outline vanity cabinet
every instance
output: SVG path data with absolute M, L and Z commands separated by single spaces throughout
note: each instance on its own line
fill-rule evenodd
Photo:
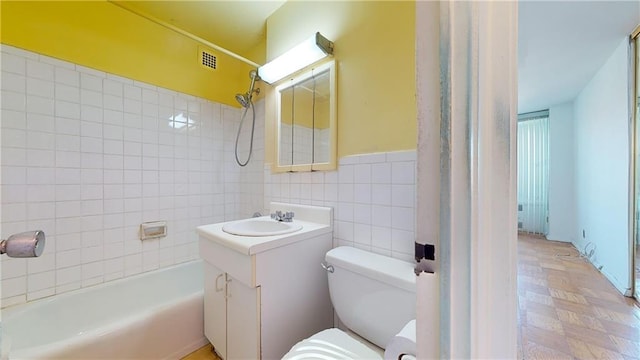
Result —
M 204 323 L 204 332 L 206 337 L 214 347 L 217 353 L 224 358 L 227 358 L 226 337 L 226 322 L 227 318 L 226 311 L 226 284 L 219 285 L 219 280 L 226 281 L 226 273 L 209 263 L 203 261 L 204 275 L 204 318 L 210 320 Z
M 204 296 L 205 300 L 204 317 L 209 320 L 205 322 L 205 335 L 210 341 L 219 355 L 225 359 L 251 359 L 256 358 L 259 351 L 259 330 L 258 325 L 260 301 L 260 288 L 247 286 L 208 262 L 204 262 L 204 275 L 205 283 Z
M 329 295 L 326 271 L 320 265 L 327 251 L 332 248 L 332 230 L 330 226 L 306 226 L 294 235 L 271 236 L 261 240 L 239 236 L 233 238 L 228 234 L 221 234 L 219 223 L 198 227 L 200 252 L 205 264 L 204 311 L 205 335 L 214 346 L 217 353 L 226 360 L 245 359 L 280 359 L 297 342 L 333 325 L 333 312 Z M 254 246 L 242 245 L 254 240 Z M 272 240 L 271 244 L 263 243 Z

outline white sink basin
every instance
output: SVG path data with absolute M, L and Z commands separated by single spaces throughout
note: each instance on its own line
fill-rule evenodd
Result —
M 298 231 L 302 229 L 302 225 L 296 222 L 281 222 L 268 218 L 262 217 L 264 218 L 253 218 L 241 220 L 225 224 L 222 228 L 223 231 L 230 234 L 244 236 L 270 236 L 290 233 Z

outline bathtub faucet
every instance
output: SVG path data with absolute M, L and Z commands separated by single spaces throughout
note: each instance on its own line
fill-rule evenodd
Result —
M 283 213 L 282 211 L 275 211 L 277 212 L 271 214 L 271 218 L 277 221 L 286 222 L 292 222 L 294 217 L 294 212 L 287 212 Z
M 41 255 L 45 246 L 45 236 L 44 232 L 40 230 L 30 231 L 12 235 L 8 239 L 0 241 L 0 254 L 6 254 L 10 257 L 20 258 L 33 257 L 37 257 Z

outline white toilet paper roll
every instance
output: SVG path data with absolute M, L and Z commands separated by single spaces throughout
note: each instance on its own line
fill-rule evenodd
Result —
M 416 328 L 415 319 L 408 322 L 399 333 L 395 335 L 385 349 L 384 358 L 386 360 L 398 360 L 401 355 L 405 354 L 415 356 L 416 352 Z

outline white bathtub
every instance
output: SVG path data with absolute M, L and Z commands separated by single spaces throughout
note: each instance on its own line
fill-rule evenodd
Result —
M 208 343 L 203 333 L 203 275 L 202 264 L 200 260 L 131 277 L 5 309 L 2 314 L 2 359 L 177 359 Z

